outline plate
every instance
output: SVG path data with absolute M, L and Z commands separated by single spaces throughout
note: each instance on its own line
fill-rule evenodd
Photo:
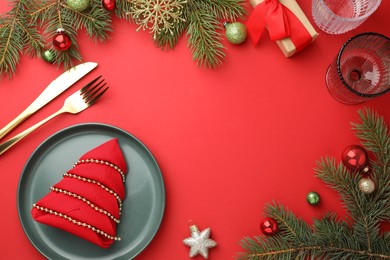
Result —
M 31 242 L 41 254 L 50 259 L 60 260 L 65 259 L 132 259 L 142 251 L 152 240 L 159 228 L 163 216 L 165 205 L 165 191 L 163 179 L 158 165 L 150 151 L 136 138 L 127 132 L 114 126 L 96 123 L 91 123 L 72 126 L 56 133 L 43 142 L 31 155 L 24 168 L 19 181 L 17 199 L 17 204 L 19 216 L 24 231 Z M 117 236 L 121 237 L 121 241 L 116 241 L 109 249 L 104 249 L 64 231 L 34 221 L 31 215 L 31 209 L 33 204 L 49 192 L 49 187 L 61 180 L 63 173 L 70 169 L 80 156 L 99 145 L 113 138 L 117 138 L 126 160 L 128 168 L 125 185 L 126 189 L 126 195 L 123 205 L 121 221 L 117 226 Z

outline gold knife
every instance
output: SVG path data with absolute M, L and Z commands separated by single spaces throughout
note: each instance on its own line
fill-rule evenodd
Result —
M 87 63 L 80 64 L 66 71 L 51 82 L 41 94 L 19 115 L 4 127 L 0 131 L 0 139 L 4 137 L 8 133 L 18 125 L 24 121 L 38 110 L 47 104 L 71 86 L 86 75 L 95 68 L 96 68 L 98 64 L 94 62 L 85 62 Z

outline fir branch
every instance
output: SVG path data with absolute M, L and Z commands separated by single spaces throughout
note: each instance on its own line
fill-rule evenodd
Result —
M 362 260 L 373 259 L 390 259 L 390 255 L 387 253 L 383 254 L 379 253 L 375 253 L 370 251 L 362 250 L 355 250 L 347 248 L 343 248 L 330 246 L 329 247 L 325 247 L 321 249 L 326 253 L 328 259 L 352 259 L 356 260 L 360 259 Z M 328 258 L 329 254 L 331 254 L 335 256 L 334 258 L 330 257 L 329 256 Z
M 237 258 L 241 260 L 270 259 L 343 259 L 390 259 L 390 250 L 388 244 L 389 239 L 378 235 L 375 239 L 374 247 L 369 249 L 358 243 L 359 239 L 355 235 L 346 222 L 342 220 L 338 220 L 336 215 L 332 213 L 326 215 L 319 220 L 315 220 L 313 225 L 314 232 L 309 229 L 303 228 L 303 230 L 298 228 L 300 220 L 288 210 L 280 206 L 275 206 L 269 211 L 269 206 L 267 206 L 268 215 L 277 219 L 281 229 L 279 233 L 273 236 L 267 238 L 260 236 L 253 238 L 247 237 L 241 240 L 241 245 L 245 252 L 241 252 Z M 284 223 L 296 223 L 291 226 Z M 288 233 L 293 234 L 293 236 L 288 237 Z M 297 225 L 295 229 L 291 227 Z M 307 225 L 303 223 L 303 226 Z
M 209 8 L 210 12 L 212 12 L 218 20 L 222 20 L 231 22 L 239 19 L 243 19 L 245 17 L 246 13 L 245 7 L 248 5 L 246 1 L 240 0 L 202 0 Z
M 158 34 L 154 40 L 155 45 L 163 50 L 167 50 L 172 49 L 176 46 L 180 37 L 185 31 L 188 26 L 188 19 L 184 18 L 189 16 L 188 11 L 189 13 L 189 7 L 188 9 L 186 5 L 183 10 L 183 14 L 184 20 L 176 24 L 175 29 L 174 27 L 172 33 L 163 31 L 159 34 Z
M 388 166 L 390 159 L 390 134 L 386 124 L 383 118 L 373 111 L 369 109 L 365 109 L 363 110 L 359 110 L 358 112 L 362 122 L 360 123 L 352 123 L 353 128 L 356 132 L 357 137 L 363 141 L 363 145 L 369 150 L 373 152 L 379 162 L 384 166 Z
M 220 23 L 214 15 L 209 12 L 211 6 L 207 6 L 203 1 L 193 1 L 188 3 L 191 11 L 188 20 L 188 27 L 186 32 L 188 39 L 188 46 L 193 56 L 193 60 L 195 60 L 199 66 L 209 68 L 216 68 L 220 66 L 225 58 L 224 47 L 221 43 L 222 36 L 218 31 L 221 27 Z
M 24 22 L 18 21 L 21 30 L 23 31 L 22 36 L 23 41 L 26 43 L 25 46 L 24 53 L 33 57 L 36 56 L 40 56 L 41 50 L 44 44 L 43 45 L 44 40 L 42 36 L 37 32 L 36 28 L 36 24 L 32 23 L 33 22 L 28 23 L 27 21 Z M 28 24 L 27 26 L 24 24 Z
M 0 17 L 0 78 L 4 74 L 12 75 L 20 59 L 21 53 L 33 56 L 40 56 L 44 48 L 54 50 L 56 57 L 53 62 L 66 68 L 73 66 L 73 60 L 82 60 L 77 41 L 77 31 L 84 28 L 90 38 L 96 41 L 107 41 L 112 30 L 111 12 L 104 9 L 101 0 L 91 0 L 90 6 L 82 12 L 77 11 L 69 7 L 64 0 L 46 0 L 42 1 L 28 0 L 12 0 L 12 10 L 4 17 Z M 154 33 L 153 40 L 156 46 L 164 50 L 174 48 L 181 36 L 185 33 L 188 39 L 188 45 L 194 60 L 200 66 L 208 68 L 216 68 L 220 66 L 225 58 L 224 47 L 221 42 L 222 38 L 222 20 L 230 20 L 243 19 L 246 13 L 246 1 L 242 0 L 187 0 L 181 2 L 183 7 L 182 12 L 172 13 L 173 22 L 159 13 L 155 18 L 163 24 L 163 29 L 159 28 L 158 33 Z M 64 28 L 73 43 L 67 51 L 59 51 L 53 48 L 51 43 L 57 29 Z M 127 0 L 116 0 L 115 16 L 126 21 L 136 22 L 130 14 L 135 1 Z M 168 9 L 165 15 L 173 10 Z M 165 4 L 171 3 L 166 0 Z
M 132 18 L 130 14 L 129 16 L 129 12 L 131 11 L 131 1 L 125 0 L 116 0 L 116 3 L 115 14 L 118 18 L 123 19 L 127 21 L 132 21 Z
M 33 5 L 31 10 L 32 10 L 29 14 L 33 21 L 39 21 L 42 23 L 45 21 L 46 21 L 47 17 L 49 17 L 53 15 L 49 12 L 52 12 L 56 10 L 56 8 L 55 8 L 58 3 L 54 1 L 50 2 L 43 1 L 41 2 L 34 2 L 35 4 Z M 43 25 L 41 24 L 40 24 L 41 27 Z
M 159 34 L 158 34 L 154 40 L 155 45 L 160 48 L 164 50 L 173 49 L 176 45 L 177 44 L 179 39 L 183 33 L 184 33 L 187 28 L 189 24 L 188 19 L 191 13 L 191 5 L 188 3 L 184 5 L 182 17 L 183 17 L 183 20 L 176 24 L 175 28 L 173 29 L 172 33 L 163 31 Z
M 179 24 L 173 29 L 173 33 L 165 32 L 161 32 L 160 34 L 156 35 L 156 39 L 154 41 L 156 47 L 163 49 L 161 50 L 166 50 L 173 49 L 176 45 L 177 44 L 180 37 L 186 29 L 185 22 L 181 22 L 179 26 Z
M 371 196 L 367 196 L 360 191 L 357 184 L 362 176 L 358 174 L 351 174 L 341 163 L 337 165 L 334 159 L 330 158 L 327 158 L 318 162 L 318 166 L 315 170 L 317 176 L 325 182 L 330 187 L 338 192 L 343 202 L 343 205 L 347 208 L 347 212 L 354 221 L 354 225 L 355 235 L 359 237 L 363 244 L 367 245 L 369 251 L 371 249 L 372 241 L 372 237 L 377 235 L 377 233 L 372 234 L 377 224 L 376 220 L 377 216 L 374 212 L 370 211 L 370 206 L 374 204 L 375 200 Z
M 57 29 L 63 28 L 71 40 L 72 43 L 69 49 L 65 51 L 59 51 L 54 49 L 56 57 L 53 63 L 68 69 L 74 66 L 74 60 L 78 60 L 81 61 L 82 59 L 78 46 L 77 41 L 77 29 L 74 25 L 73 17 L 71 13 L 68 8 L 64 8 L 64 6 L 61 0 L 54 0 L 51 2 L 43 2 L 37 6 L 39 12 L 34 12 L 34 19 L 37 19 L 41 21 L 41 25 L 43 29 L 44 39 L 53 39 L 57 32 Z M 51 41 L 48 43 L 51 44 Z
M 316 175 L 330 187 L 338 192 L 346 209 L 352 220 L 352 224 L 337 218 L 336 213 L 329 213 L 314 222 L 312 232 L 303 224 L 301 224 L 299 219 L 281 205 L 267 206 L 265 212 L 271 217 L 277 220 L 280 227 L 280 232 L 269 238 L 259 237 L 253 238 L 245 238 L 241 243 L 245 252 L 240 254 L 239 259 L 329 259 L 390 259 L 390 232 L 381 233 L 380 225 L 381 221 L 390 221 L 390 174 L 388 164 L 388 149 L 390 134 L 384 120 L 371 110 L 367 109 L 359 112 L 361 124 L 353 124 L 358 136 L 369 149 L 376 154 L 376 160 L 372 160 L 370 166 L 371 170 L 369 176 L 377 186 L 373 194 L 365 194 L 359 190 L 358 183 L 363 175 L 357 172 L 349 172 L 341 163 L 337 163 L 334 158 L 327 157 L 317 162 L 317 166 L 315 170 Z
M 66 33 L 70 38 L 72 42 L 71 47 L 65 51 L 59 51 L 50 47 L 55 53 L 56 57 L 54 63 L 67 69 L 73 66 L 75 60 L 81 61 L 82 59 L 77 42 L 77 31 L 81 29 L 85 28 L 89 37 L 95 40 L 104 41 L 109 40 L 109 34 L 112 30 L 112 23 L 110 13 L 102 8 L 100 0 L 93 0 L 89 9 L 83 12 L 78 12 L 70 8 L 61 0 L 38 1 L 32 0 L 14 0 L 13 7 L 6 17 L 1 19 L 0 36 L 0 75 L 5 74 L 11 74 L 16 70 L 16 66 L 20 58 L 20 53 L 28 54 L 34 56 L 40 56 L 41 50 L 45 47 L 44 38 L 48 41 L 47 45 L 51 46 L 51 42 L 58 28 L 64 28 Z M 41 36 L 41 28 L 43 32 Z
M 20 59 L 20 54 L 24 52 L 25 53 L 34 56 L 39 55 L 39 51 L 43 44 L 43 40 L 36 31 L 32 30 L 34 24 L 30 23 L 30 22 L 25 11 L 33 4 L 33 0 L 16 0 L 12 2 L 13 6 L 3 19 L 1 17 L 0 38 L 0 76 L 6 74 L 10 77 L 12 76 Z
M 361 218 L 364 214 L 363 206 L 365 202 L 365 196 L 362 196 L 362 194 L 358 188 L 357 184 L 361 177 L 357 174 L 351 174 L 341 163 L 337 164 L 334 158 L 327 157 L 317 162 L 317 166 L 314 170 L 317 176 L 322 180 L 331 188 L 338 192 L 342 200 L 345 207 L 346 207 L 352 218 Z
M 241 241 L 241 246 L 251 252 L 240 254 L 238 257 L 239 260 L 247 260 L 270 259 L 300 259 L 305 260 L 308 256 L 305 254 L 300 254 L 300 252 L 310 252 L 321 248 L 318 246 L 311 246 L 307 245 L 299 246 L 293 246 L 282 243 L 283 240 L 275 240 L 274 238 L 270 238 L 262 240 L 258 240 L 257 242 L 250 238 L 246 238 Z
M 302 220 L 296 218 L 292 212 L 288 210 L 280 203 L 275 202 L 272 204 L 267 204 L 265 208 L 265 214 L 275 219 L 278 223 L 280 232 L 283 233 L 285 239 L 296 242 L 299 241 L 302 243 L 307 243 L 310 238 L 311 230 L 307 224 Z
M 313 226 L 315 231 L 313 234 L 315 242 L 319 245 L 326 245 L 330 247 L 337 245 L 343 248 L 357 248 L 355 241 L 350 239 L 353 235 L 348 225 L 345 221 L 337 219 L 337 215 L 333 213 L 329 213 L 325 215 L 325 216 L 318 220 L 314 220 Z M 336 251 L 326 252 L 323 248 L 319 248 L 316 252 L 316 256 L 320 258 L 326 255 L 330 257 L 339 257 L 340 251 Z
M 23 49 L 23 43 L 17 40 L 18 39 L 17 35 L 16 22 L 16 18 L 12 19 L 6 20 L 4 24 L 0 30 L 0 74 L 7 73 L 10 77 L 15 70 L 20 57 L 20 53 Z
M 246 14 L 245 6 L 247 2 L 240 0 L 189 0 L 184 8 L 183 13 L 184 21 L 177 24 L 172 33 L 162 33 L 158 35 L 155 40 L 155 45 L 163 49 L 173 49 L 176 45 L 181 35 L 185 32 L 188 38 L 188 47 L 192 53 L 193 59 L 201 66 L 208 68 L 216 68 L 220 66 L 226 56 L 224 52 L 225 47 L 221 43 L 222 35 L 220 32 L 222 28 L 220 20 L 227 20 L 231 21 L 239 19 L 243 19 Z
M 279 203 L 267 204 L 265 211 L 266 215 L 273 218 L 277 221 L 279 229 L 279 233 L 266 239 L 260 236 L 256 237 L 256 241 L 250 238 L 246 238 L 240 242 L 244 249 L 250 249 L 248 253 L 241 255 L 238 259 L 288 259 L 292 258 L 299 259 L 306 259 L 311 255 L 313 255 L 315 251 L 321 248 L 315 244 L 311 236 L 311 228 L 302 220 L 296 217 L 291 211 L 287 210 L 284 206 Z
M 359 123 L 352 123 L 352 127 L 356 132 L 356 136 L 361 139 L 363 144 L 368 150 L 373 152 L 375 156 L 374 160 L 371 160 L 370 169 L 371 167 L 370 176 L 379 188 L 377 188 L 375 194 L 373 194 L 374 203 L 376 214 L 379 220 L 390 219 L 390 185 L 388 185 L 390 182 L 390 132 L 383 118 L 370 109 L 358 110 L 361 122 Z
M 64 21 L 70 21 L 70 24 L 76 31 L 80 29 L 85 28 L 88 36 L 96 41 L 100 41 L 103 42 L 109 40 L 109 33 L 113 31 L 112 27 L 112 23 L 110 13 L 104 10 L 101 6 L 101 1 L 97 0 L 93 0 L 90 7 L 87 11 L 79 12 L 72 9 L 65 4 L 61 3 L 62 10 L 61 11 Z

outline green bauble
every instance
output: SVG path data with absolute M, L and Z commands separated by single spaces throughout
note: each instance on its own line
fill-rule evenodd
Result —
M 78 12 L 82 12 L 88 8 L 90 4 L 90 0 L 67 0 L 66 2 L 69 7 L 73 10 Z
M 56 57 L 56 55 L 54 51 L 55 50 L 47 49 L 49 50 L 45 50 L 42 54 L 42 56 L 43 60 L 49 63 L 53 63 Z
M 239 44 L 243 43 L 246 39 L 247 35 L 247 31 L 245 25 L 239 22 L 227 23 L 227 22 L 224 24 L 226 32 L 226 37 L 229 42 L 233 44 Z
M 317 205 L 320 201 L 320 195 L 316 192 L 309 192 L 306 197 L 307 202 L 311 205 Z

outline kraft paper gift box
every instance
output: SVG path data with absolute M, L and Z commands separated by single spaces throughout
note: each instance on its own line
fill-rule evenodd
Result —
M 318 34 L 298 4 L 295 0 L 248 0 L 254 9 L 248 20 L 247 24 L 248 34 L 256 46 L 263 32 L 264 28 L 267 28 L 271 39 L 275 41 L 286 57 L 290 57 L 302 50 L 317 38 Z

